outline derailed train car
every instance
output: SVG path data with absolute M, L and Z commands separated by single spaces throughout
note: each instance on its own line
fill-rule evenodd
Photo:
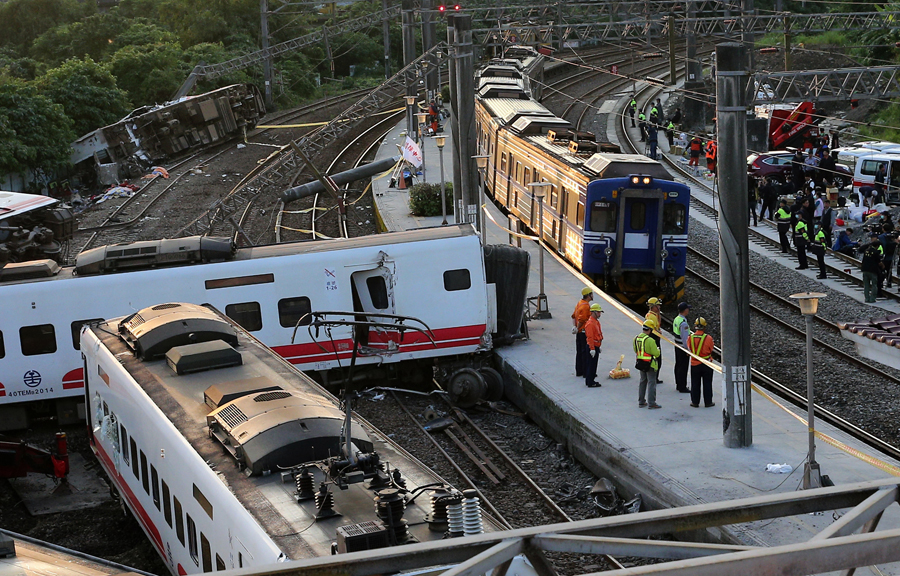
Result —
M 143 107 L 135 110 L 117 123 L 101 128 L 81 137 L 73 143 L 71 161 L 83 174 L 95 173 L 100 184 L 110 185 L 145 172 L 155 164 L 233 138 L 254 127 L 265 113 L 264 100 L 258 88 L 251 84 L 236 84 L 199 95 L 187 97 L 160 105 Z

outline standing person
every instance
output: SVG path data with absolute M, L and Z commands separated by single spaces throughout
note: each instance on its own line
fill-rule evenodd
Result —
M 824 212 L 824 201 L 819 193 L 814 193 L 814 215 L 813 224 L 820 224 L 821 220 L 821 217 Z
M 883 265 L 883 257 L 880 250 L 880 241 L 876 238 L 872 243 L 867 246 L 863 254 L 861 268 L 864 286 L 865 303 L 875 303 L 878 295 L 878 289 L 877 284 Z
M 883 251 L 883 275 L 886 282 L 879 283 L 879 291 L 884 283 L 889 289 L 892 285 L 892 280 L 893 262 L 896 256 L 897 250 L 897 233 L 890 231 L 886 231 L 879 236 Z
M 826 271 L 824 258 L 827 245 L 826 236 L 820 225 L 809 248 L 809 251 L 816 255 L 819 272 L 816 279 L 826 279 Z
M 885 193 L 886 169 L 886 163 L 881 163 L 879 166 L 874 179 L 875 188 L 879 193 L 879 198 L 886 198 Z
M 826 198 L 824 201 L 824 207 L 820 221 L 821 228 L 825 235 L 827 246 L 833 246 L 832 238 L 835 215 L 833 209 L 832 209 L 830 200 Z
M 821 180 L 828 184 L 832 184 L 839 183 L 840 179 L 836 173 L 836 162 L 837 152 L 832 151 L 831 153 L 825 153 L 819 164 L 819 172 Z
M 630 117 L 631 123 L 631 127 L 634 128 L 635 126 L 635 116 L 637 109 L 637 103 L 635 97 L 633 95 L 628 108 L 628 113 Z
M 657 346 L 661 351 L 661 333 L 660 329 L 661 325 L 661 312 L 660 312 L 662 301 L 658 298 L 652 297 L 646 302 L 649 309 L 645 316 L 645 319 L 652 319 L 654 323 L 654 328 L 651 335 Z M 662 363 L 662 357 L 660 356 L 658 360 L 658 366 L 657 370 L 661 369 Z M 662 381 L 658 379 L 658 383 L 662 383 Z
M 789 253 L 789 246 L 788 233 L 791 228 L 791 213 L 787 208 L 787 203 L 785 199 L 781 199 L 779 203 L 779 208 L 775 214 L 775 218 L 778 230 L 782 253 Z
M 794 191 L 799 194 L 803 189 L 805 183 L 804 162 L 801 151 L 798 148 L 791 160 L 791 179 L 794 186 Z
M 714 174 L 716 173 L 717 154 L 717 145 L 715 140 L 710 139 L 707 143 L 706 148 L 706 157 L 707 167 L 710 172 Z
M 830 148 L 832 149 L 834 155 L 838 153 L 834 150 L 840 146 L 839 141 L 839 134 L 838 130 L 834 130 L 831 134 Z
M 674 135 L 675 125 L 670 119 L 666 126 L 666 135 L 669 143 L 670 149 L 674 146 Z
M 574 311 L 572 315 L 573 323 L 573 332 L 576 336 L 576 350 L 575 369 L 576 377 L 582 377 L 586 366 L 587 348 L 585 329 L 585 325 L 590 317 L 590 308 L 593 298 L 591 288 L 586 287 L 581 290 L 582 298 L 577 303 Z
M 676 125 L 680 125 L 682 118 L 682 113 L 680 109 L 680 107 L 676 107 L 675 111 L 672 116 L 671 118 L 671 122 Z
M 691 402 L 690 406 L 698 409 L 702 392 L 705 407 L 714 407 L 712 387 L 713 369 L 698 358 L 691 357 Z M 694 331 L 688 340 L 690 353 L 697 357 L 709 361 L 714 347 L 713 337 L 705 333 L 707 322 L 703 317 L 698 317 L 694 323 Z
M 689 166 L 699 166 L 699 159 L 701 151 L 703 146 L 702 141 L 697 135 L 694 135 L 689 144 L 690 154 Z
M 603 311 L 599 303 L 594 303 L 590 305 L 590 316 L 587 321 L 585 327 L 587 349 L 587 353 L 585 375 L 585 383 L 587 387 L 601 387 L 600 383 L 596 381 L 597 372 L 597 368 L 603 337 L 601 326 L 599 322 L 600 317 Z
M 633 348 L 636 355 L 636 368 L 640 373 L 638 407 L 645 407 L 649 405 L 649 409 L 657 409 L 662 407 L 656 401 L 656 389 L 658 368 L 659 350 L 650 334 L 658 327 L 653 319 L 646 319 L 642 327 L 642 333 L 635 337 L 633 341 Z
M 759 213 L 759 217 L 772 221 L 774 218 L 776 193 L 775 187 L 772 183 L 770 177 L 766 177 L 763 186 L 759 187 L 758 194 L 762 204 Z
M 808 264 L 806 252 L 807 245 L 810 240 L 808 227 L 806 221 L 802 218 L 798 218 L 794 227 L 794 242 L 797 252 L 799 266 L 795 268 L 798 270 L 803 270 L 808 269 Z
M 646 140 L 647 126 L 646 118 L 643 112 L 641 112 L 638 117 L 638 125 L 640 132 L 641 136 L 640 141 L 645 142 Z
M 675 353 L 675 368 L 674 366 L 676 390 L 682 393 L 690 393 L 687 380 L 690 356 L 685 351 L 688 347 L 688 338 L 691 333 L 687 317 L 690 312 L 690 306 L 685 302 L 681 302 L 678 306 L 679 313 L 673 322 L 673 331 L 678 341 L 684 348 L 677 346 L 674 347 Z
M 658 138 L 657 125 L 651 120 L 650 124 L 647 127 L 647 140 L 649 147 L 649 157 L 655 161 L 657 158 L 657 154 Z
M 758 226 L 757 203 L 758 194 L 757 185 L 757 179 L 749 174 L 747 178 L 748 182 L 748 202 L 750 214 L 752 218 L 754 227 Z

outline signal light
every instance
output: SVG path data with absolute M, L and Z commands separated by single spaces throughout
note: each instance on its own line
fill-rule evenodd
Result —
M 451 6 L 444 5 L 440 5 L 437 10 L 441 13 L 445 13 L 448 9 L 452 9 L 452 10 L 457 12 L 461 10 L 461 5 L 457 4 L 455 4 Z
M 442 5 L 441 4 L 438 8 L 439 12 L 440 12 L 442 13 L 446 11 L 446 6 Z

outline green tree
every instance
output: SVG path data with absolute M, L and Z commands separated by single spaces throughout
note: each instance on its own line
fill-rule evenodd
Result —
M 12 0 L 0 4 L 0 44 L 14 47 L 24 52 L 28 49 L 33 41 L 44 32 L 62 24 L 73 22 L 90 14 L 96 12 L 96 4 L 92 2 L 80 2 L 76 0 Z
M 63 107 L 67 116 L 72 120 L 75 133 L 80 136 L 115 122 L 124 116 L 130 109 L 126 93 L 117 87 L 115 78 L 106 66 L 88 58 L 83 60 L 73 59 L 67 61 L 59 67 L 49 70 L 38 81 L 38 87 L 44 95 Z
M 113 40 L 127 24 L 126 20 L 120 17 L 114 12 L 92 15 L 77 22 L 64 24 L 46 31 L 34 41 L 31 51 L 32 56 L 46 63 L 55 66 L 73 57 L 79 58 L 86 55 L 96 60 L 103 60 L 112 52 L 111 47 Z
M 39 93 L 35 86 L 19 79 L 0 76 L 0 174 L 30 172 L 37 180 L 46 181 L 53 177 L 54 173 L 68 165 L 71 152 L 70 145 L 75 138 L 71 121 L 65 114 L 62 107 Z
M 255 37 L 259 27 L 259 3 L 251 0 L 215 0 L 199 3 L 194 0 L 164 0 L 158 7 L 160 21 L 169 29 L 175 32 L 184 47 L 203 42 L 214 42 L 225 41 L 232 35 L 250 34 Z
M 39 75 L 41 68 L 40 63 L 31 58 L 19 56 L 16 51 L 10 48 L 0 48 L 0 74 L 6 73 L 10 76 L 26 80 L 32 80 Z
M 118 86 L 127 92 L 129 100 L 136 105 L 143 105 L 168 101 L 183 81 L 187 74 L 181 63 L 182 49 L 175 43 L 160 43 L 142 46 L 127 46 L 117 51 L 110 60 L 110 68 L 117 81 Z

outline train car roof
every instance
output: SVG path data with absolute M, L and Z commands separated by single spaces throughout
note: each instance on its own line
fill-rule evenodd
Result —
M 533 100 L 526 100 L 507 98 L 482 98 L 481 101 L 488 112 L 494 117 L 500 118 L 505 123 L 514 116 L 518 114 L 548 114 L 552 115 L 552 113 L 539 103 Z
M 233 260 L 246 260 L 300 254 L 321 253 L 349 249 L 400 244 L 454 238 L 476 236 L 477 232 L 471 224 L 459 224 L 396 232 L 392 232 L 346 239 L 321 240 L 267 245 L 237 249 Z M 67 278 L 78 278 L 74 272 L 76 266 L 66 266 L 58 269 L 58 272 L 46 277 L 21 279 L 4 281 L 0 275 L 0 286 Z M 200 264 L 188 264 L 174 267 L 196 266 Z
M 242 365 L 177 375 L 164 358 L 146 361 L 136 357 L 119 335 L 119 318 L 89 329 L 122 365 L 134 381 L 163 413 L 201 458 L 213 469 L 235 497 L 291 560 L 330 555 L 337 527 L 375 520 L 374 492 L 368 489 L 366 483 L 350 484 L 347 490 L 334 490 L 335 508 L 342 516 L 315 521 L 316 507 L 312 500 L 298 503 L 294 496 L 296 488 L 293 480 L 284 482 L 279 473 L 247 476 L 218 441 L 210 437 L 206 419 L 211 410 L 203 393 L 212 386 L 226 387 L 230 383 L 240 384 L 246 381 L 266 381 L 289 392 L 324 395 L 337 408 L 339 403 L 329 392 L 242 330 L 237 328 L 238 344 L 234 349 L 241 353 Z M 400 468 L 410 488 L 441 481 L 439 477 L 395 445 L 379 431 L 357 417 L 356 421 L 367 432 L 383 462 L 390 462 L 390 469 Z M 425 521 L 426 509 L 417 503 L 407 506 L 404 518 L 410 523 L 410 533 L 421 541 L 440 539 L 443 534 L 431 531 Z M 316 487 L 324 477 L 319 470 L 311 470 L 316 474 Z
M 47 196 L 6 191 L 0 190 L 0 220 L 2 220 L 26 213 L 37 209 L 47 207 L 52 205 L 58 203 L 58 200 Z
M 625 177 L 636 174 L 648 175 L 657 178 L 671 179 L 670 174 L 660 162 L 638 154 L 614 154 L 594 153 L 584 164 L 584 168 L 602 178 L 608 178 Z

